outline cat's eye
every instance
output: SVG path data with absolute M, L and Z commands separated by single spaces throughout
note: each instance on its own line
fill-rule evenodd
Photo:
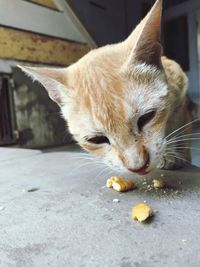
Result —
M 97 136 L 87 139 L 88 142 L 95 144 L 101 144 L 106 143 L 110 144 L 110 143 L 109 139 L 105 136 L 101 135 L 103 136 Z
M 157 111 L 154 110 L 150 111 L 146 113 L 139 118 L 137 123 L 139 131 L 142 131 L 143 127 L 148 123 L 155 117 L 156 112 Z

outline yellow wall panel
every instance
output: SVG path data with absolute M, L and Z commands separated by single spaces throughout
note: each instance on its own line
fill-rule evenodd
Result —
M 41 35 L 13 29 L 10 28 L 0 27 L 0 58 L 7 59 L 12 59 L 26 61 L 34 62 L 51 64 L 60 65 L 68 65 L 76 61 L 90 50 L 87 45 L 76 43 L 71 42 Z
M 36 2 L 34 3 L 40 4 L 44 6 L 46 6 L 54 9 L 58 9 L 56 5 L 53 0 L 29 0 L 32 2 Z

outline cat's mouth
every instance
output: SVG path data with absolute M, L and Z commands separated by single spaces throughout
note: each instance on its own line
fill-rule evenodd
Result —
M 148 156 L 143 166 L 137 169 L 128 168 L 129 171 L 136 173 L 140 175 L 145 175 L 149 173 L 150 171 L 148 169 L 150 161 L 150 158 L 148 153 Z

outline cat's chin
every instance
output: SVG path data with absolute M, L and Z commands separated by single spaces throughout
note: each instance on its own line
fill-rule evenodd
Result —
M 148 169 L 149 170 L 145 169 L 147 170 L 136 171 L 132 171 L 129 169 L 127 169 L 127 173 L 130 174 L 135 174 L 141 176 L 143 176 L 148 174 L 152 171 Z
M 134 172 L 138 175 L 143 176 L 149 174 L 150 170 L 146 171 L 148 170 L 144 171 L 138 172 Z

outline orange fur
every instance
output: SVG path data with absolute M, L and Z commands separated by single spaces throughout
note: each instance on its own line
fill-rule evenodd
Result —
M 160 26 L 162 6 L 162 0 L 157 0 L 152 9 L 126 40 L 121 43 L 106 46 L 91 51 L 76 63 L 61 71 L 57 70 L 38 69 L 26 67 L 21 67 L 24 71 L 42 83 L 47 89 L 50 95 L 60 106 L 64 118 L 68 123 L 69 129 L 81 146 L 88 151 L 101 157 L 107 163 L 113 167 L 124 171 L 130 169 L 140 174 L 162 165 L 166 146 L 164 137 L 170 131 L 181 125 L 185 120 L 184 116 L 186 95 L 188 84 L 187 78 L 179 65 L 173 61 L 161 56 L 160 33 Z M 140 131 L 138 125 L 139 118 L 153 109 L 157 111 L 155 117 L 148 121 Z M 96 144 L 89 142 L 90 138 L 99 135 L 108 137 L 109 143 Z

